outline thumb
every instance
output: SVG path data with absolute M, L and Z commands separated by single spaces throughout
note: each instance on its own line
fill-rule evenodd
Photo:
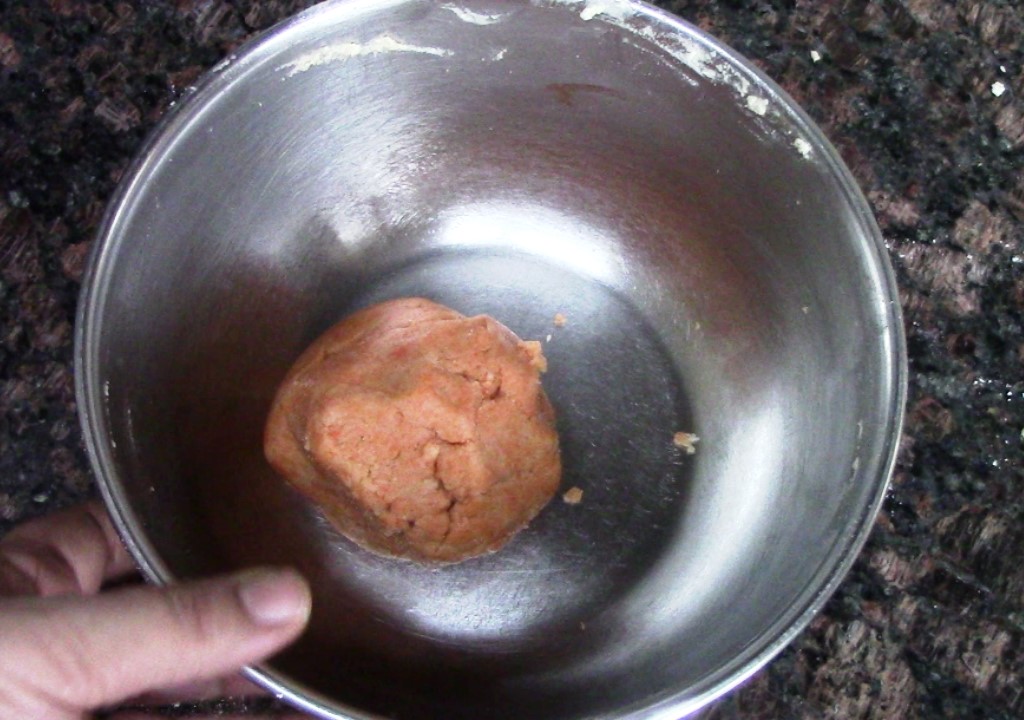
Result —
M 13 699 L 40 713 L 24 717 L 79 717 L 78 711 L 112 704 L 141 693 L 222 675 L 262 660 L 296 638 L 308 622 L 311 600 L 308 584 L 295 571 L 265 569 L 162 589 L 150 587 L 121 590 L 93 597 L 21 598 L 4 601 L 0 615 L 0 698 Z

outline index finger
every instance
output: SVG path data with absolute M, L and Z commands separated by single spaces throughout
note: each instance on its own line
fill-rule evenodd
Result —
M 134 563 L 121 541 L 105 509 L 97 502 L 93 501 L 25 524 L 16 528 L 0 541 L 0 596 L 29 595 L 91 594 L 97 592 L 104 581 L 124 576 L 135 569 Z

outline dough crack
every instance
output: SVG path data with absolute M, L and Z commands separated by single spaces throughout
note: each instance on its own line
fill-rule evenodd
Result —
M 449 489 L 442 476 L 439 468 L 441 455 L 440 448 L 433 458 L 432 469 L 432 474 L 434 479 L 438 485 L 438 489 L 444 494 L 448 502 L 447 506 L 443 512 L 447 517 L 447 525 L 440 540 L 438 542 L 438 547 L 444 546 L 447 542 L 452 530 L 453 524 L 452 512 L 458 502 L 454 493 Z M 451 445 L 454 443 L 448 443 L 435 432 L 435 437 L 443 443 Z

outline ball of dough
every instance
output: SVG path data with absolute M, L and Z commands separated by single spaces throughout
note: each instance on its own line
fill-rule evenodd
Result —
M 552 497 L 560 483 L 561 465 L 553 409 L 542 389 L 539 374 L 545 363 L 539 343 L 521 341 L 512 331 L 488 316 L 469 317 L 423 298 L 392 300 L 363 310 L 330 328 L 296 361 L 277 393 L 265 431 L 265 454 L 272 466 L 302 493 L 316 502 L 341 533 L 360 545 L 378 553 L 423 561 L 455 562 L 498 549 L 531 520 Z

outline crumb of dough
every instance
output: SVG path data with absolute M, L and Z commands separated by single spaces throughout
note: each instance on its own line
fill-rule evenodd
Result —
M 684 450 L 689 455 L 695 454 L 696 450 L 695 445 L 701 440 L 696 434 L 684 432 L 676 432 L 673 437 L 673 442 L 675 446 Z
M 581 621 L 579 625 L 581 631 L 585 631 L 586 629 L 586 623 Z
M 540 384 L 541 344 L 523 342 L 510 330 L 488 316 L 469 317 L 420 297 L 382 303 L 353 314 L 325 332 L 293 365 L 274 399 L 264 434 L 264 452 L 269 462 L 290 485 L 314 503 L 343 535 L 365 548 L 383 555 L 433 563 L 452 563 L 497 550 L 527 525 L 556 494 L 562 477 L 554 411 Z
M 561 313 L 556 313 L 553 320 L 554 325 L 559 328 L 564 327 L 567 323 L 567 319 L 565 315 Z
M 541 373 L 547 372 L 548 368 L 548 363 L 546 357 L 544 356 L 542 346 L 540 341 L 521 341 L 530 358 L 531 365 Z
M 583 499 L 584 491 L 580 488 L 575 486 L 567 490 L 563 495 L 564 502 L 570 505 L 575 505 L 580 503 Z
M 548 333 L 546 337 L 546 342 L 550 343 L 552 339 L 552 334 Z

